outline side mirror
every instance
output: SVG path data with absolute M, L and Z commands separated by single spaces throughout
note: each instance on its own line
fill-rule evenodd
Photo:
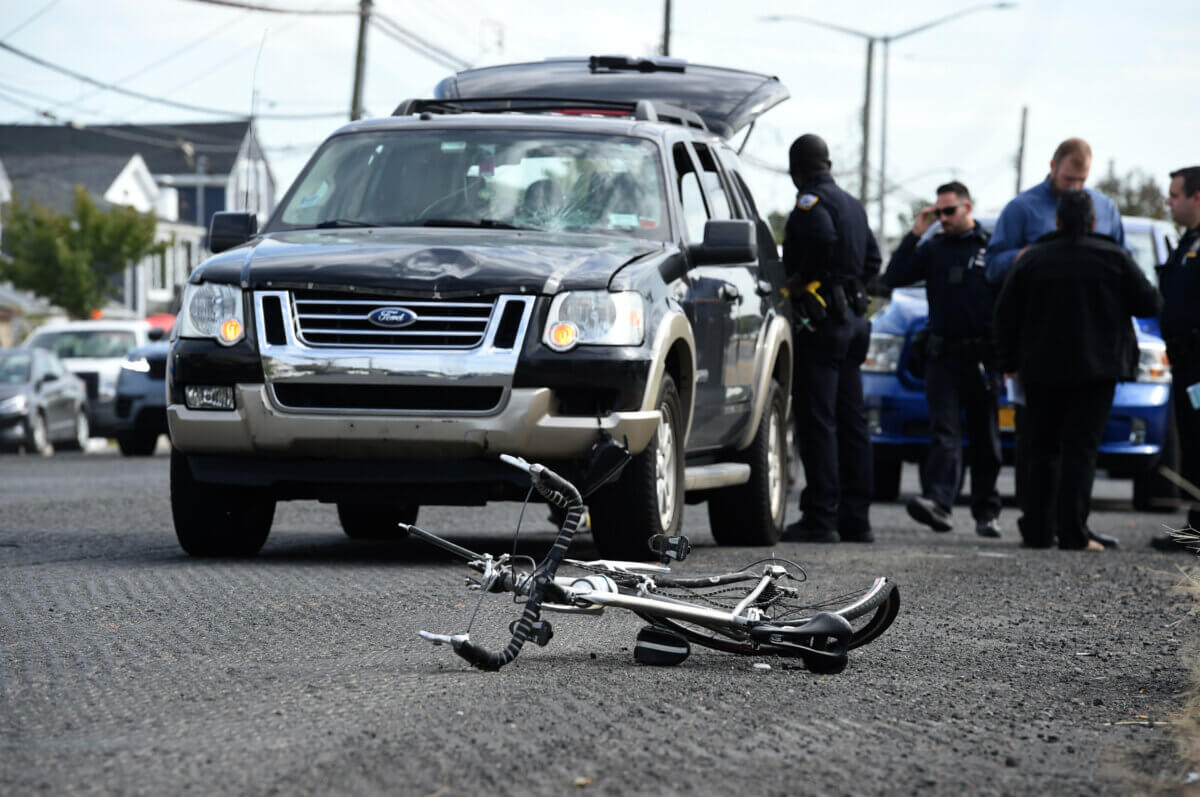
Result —
M 42 384 L 56 381 L 60 378 L 58 375 L 52 372 L 47 372 L 42 378 Z
M 715 265 L 744 263 L 757 260 L 757 234 L 755 222 L 751 220 L 734 219 L 732 220 L 711 220 L 705 223 L 703 244 L 689 246 L 689 253 L 692 265 Z
M 153 327 L 148 332 L 147 336 L 149 341 L 156 342 L 164 338 L 166 332 L 162 329 L 157 327 Z
M 208 249 L 215 254 L 245 243 L 255 236 L 258 228 L 256 214 L 244 212 L 218 212 L 213 214 L 210 224 Z

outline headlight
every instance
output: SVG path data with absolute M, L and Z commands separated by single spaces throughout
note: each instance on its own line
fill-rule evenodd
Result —
M 244 338 L 244 321 L 242 295 L 240 289 L 231 285 L 209 283 L 187 284 L 183 297 L 180 318 L 180 337 L 214 339 L 223 345 L 231 345 Z
M 565 292 L 553 298 L 542 341 L 554 351 L 567 351 L 578 345 L 640 345 L 644 338 L 644 304 L 641 296 L 635 292 L 610 293 L 605 291 Z
M 867 356 L 860 370 L 871 372 L 884 373 L 897 373 L 901 352 L 904 344 L 904 338 L 898 335 L 879 333 L 871 333 Z
M 1166 383 L 1171 382 L 1171 369 L 1167 358 L 1165 344 L 1158 341 L 1139 341 L 1139 356 L 1137 378 L 1137 382 Z
M 27 406 L 27 396 L 23 394 L 19 394 L 0 400 L 0 414 L 11 414 L 23 412 Z
M 151 368 L 147 359 L 143 357 L 137 358 L 128 358 L 123 361 L 121 365 L 121 369 L 139 373 L 148 373 Z

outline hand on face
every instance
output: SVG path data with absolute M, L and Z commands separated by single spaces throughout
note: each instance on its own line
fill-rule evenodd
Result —
M 912 229 L 912 233 L 919 238 L 925 233 L 937 218 L 937 215 L 933 206 L 924 206 L 916 215 Z

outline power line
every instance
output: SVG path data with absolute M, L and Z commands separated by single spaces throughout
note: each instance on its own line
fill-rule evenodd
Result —
M 48 11 L 60 1 L 58 0 L 51 0 L 48 3 L 17 26 L 1 36 L 0 40 L 5 40 L 24 28 Z
M 454 70 L 466 69 L 472 67 L 471 63 L 430 42 L 396 22 L 386 15 L 376 12 L 371 19 L 376 28 L 381 32 L 429 59 Z
M 192 0 L 190 1 L 207 4 L 268 13 L 313 15 L 359 15 L 359 11 L 355 9 L 300 9 L 265 6 L 238 0 Z
M 98 88 L 142 100 L 148 102 L 184 110 L 214 115 L 237 118 L 245 118 L 246 114 L 184 103 L 127 89 L 111 84 L 105 83 L 62 66 L 50 62 L 0 41 L 0 48 L 28 61 Z M 290 114 L 263 114 L 258 118 L 266 119 L 291 120 L 330 118 L 341 117 L 344 113 L 331 111 L 324 113 Z

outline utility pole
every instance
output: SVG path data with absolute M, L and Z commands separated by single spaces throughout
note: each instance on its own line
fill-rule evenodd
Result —
M 862 115 L 862 145 L 860 167 L 860 185 L 859 200 L 865 206 L 868 200 L 869 176 L 870 110 L 871 112 L 873 59 L 875 40 L 873 36 L 867 39 L 867 54 L 865 78 L 865 94 Z
M 373 0 L 360 0 L 359 8 L 360 23 L 357 43 L 356 60 L 349 120 L 354 121 L 363 118 L 362 96 L 365 79 L 366 51 L 366 33 L 369 26 Z
M 661 55 L 666 56 L 670 56 L 671 19 L 671 0 L 664 0 L 664 12 L 663 35 L 661 46 Z
M 1026 136 L 1028 106 L 1023 106 L 1022 111 L 1019 140 L 1019 144 L 1016 157 L 1016 180 L 1015 193 L 1018 194 L 1021 192 L 1023 164 Z

